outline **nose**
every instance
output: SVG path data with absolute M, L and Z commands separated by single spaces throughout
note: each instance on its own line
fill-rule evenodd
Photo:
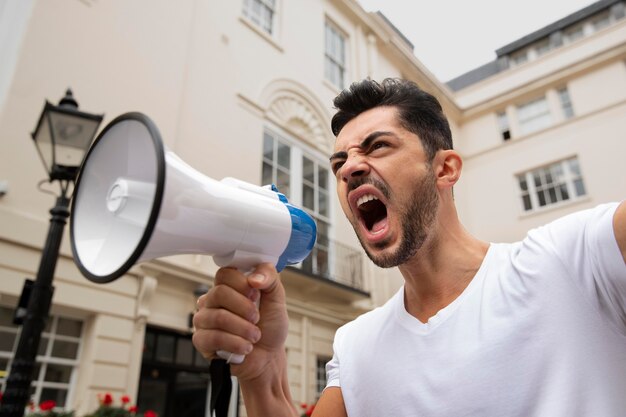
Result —
M 343 182 L 349 182 L 351 178 L 360 177 L 366 175 L 369 171 L 370 168 L 366 161 L 366 159 L 364 156 L 357 153 L 351 153 L 353 154 L 348 156 L 341 169 L 341 174 Z

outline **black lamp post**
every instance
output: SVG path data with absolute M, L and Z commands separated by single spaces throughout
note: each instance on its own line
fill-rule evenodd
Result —
M 69 214 L 69 204 L 71 196 L 68 195 L 69 186 L 74 182 L 82 160 L 93 139 L 103 116 L 80 112 L 69 88 L 57 106 L 46 101 L 44 108 L 32 137 L 49 176 L 49 182 L 58 181 L 60 185 L 60 194 L 57 198 L 55 206 L 50 210 L 51 220 L 36 279 L 32 288 L 16 352 L 12 363 L 0 409 L 0 417 L 22 417 L 30 397 L 30 390 L 37 351 L 48 316 L 54 289 L 52 283 L 64 229 Z

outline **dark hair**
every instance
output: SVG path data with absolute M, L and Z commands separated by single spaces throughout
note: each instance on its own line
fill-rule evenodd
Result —
M 439 102 L 435 97 L 419 88 L 414 82 L 406 80 L 387 78 L 381 83 L 368 79 L 353 83 L 336 97 L 333 102 L 337 112 L 333 117 L 331 123 L 332 132 L 336 136 L 347 123 L 361 113 L 376 107 L 389 106 L 398 108 L 399 121 L 402 127 L 415 134 L 420 138 L 429 160 L 433 159 L 436 152 L 440 149 L 453 149 L 452 137 L 448 121 Z

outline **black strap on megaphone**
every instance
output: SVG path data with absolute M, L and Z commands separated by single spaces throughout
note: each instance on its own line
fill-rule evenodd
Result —
M 215 411 L 215 417 L 227 417 L 232 388 L 232 383 L 230 370 L 230 366 L 225 360 L 219 359 L 213 359 L 210 364 L 210 368 L 209 370 L 211 381 L 210 410 L 210 416 L 213 416 L 213 412 Z

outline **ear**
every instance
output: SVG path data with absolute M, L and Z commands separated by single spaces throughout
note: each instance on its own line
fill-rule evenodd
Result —
M 462 168 L 462 160 L 459 154 L 453 150 L 439 150 L 433 160 L 433 168 L 438 188 L 443 189 L 451 189 L 456 184 L 460 177 Z

